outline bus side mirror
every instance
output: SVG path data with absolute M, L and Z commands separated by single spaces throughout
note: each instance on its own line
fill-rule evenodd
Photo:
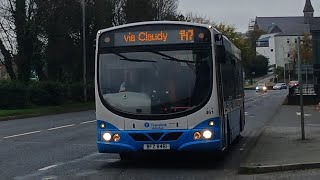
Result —
M 218 45 L 215 47 L 216 57 L 216 61 L 221 64 L 225 64 L 226 62 L 226 58 L 225 47 L 222 45 Z

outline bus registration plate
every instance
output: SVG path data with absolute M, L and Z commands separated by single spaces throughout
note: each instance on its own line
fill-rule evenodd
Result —
M 169 150 L 170 148 L 170 144 L 144 144 L 144 150 Z

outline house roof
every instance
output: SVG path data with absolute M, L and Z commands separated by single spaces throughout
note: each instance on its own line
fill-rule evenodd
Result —
M 256 27 L 257 25 L 259 29 L 261 29 L 267 33 L 271 33 L 273 28 L 277 26 L 277 31 L 281 30 L 281 32 L 277 35 L 283 35 L 281 36 L 289 35 L 287 36 L 294 35 L 301 35 L 305 33 L 309 33 L 310 31 L 310 26 L 309 24 L 305 24 L 305 20 L 304 16 L 294 16 L 290 17 L 256 17 Z

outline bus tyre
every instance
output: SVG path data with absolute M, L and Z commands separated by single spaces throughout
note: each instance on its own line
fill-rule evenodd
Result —
M 126 161 L 134 159 L 133 158 L 133 153 L 127 152 L 122 152 L 124 153 L 119 153 L 120 157 L 121 160 Z

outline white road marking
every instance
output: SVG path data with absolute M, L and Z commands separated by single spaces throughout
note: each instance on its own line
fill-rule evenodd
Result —
M 304 114 L 305 117 L 309 117 L 313 115 L 311 114 Z M 295 113 L 299 116 L 301 116 L 301 112 L 297 112 Z
M 67 125 L 53 128 L 47 129 L 49 131 L 60 129 L 70 127 L 75 126 L 75 124 L 69 124 L 71 125 Z
M 43 171 L 59 166 L 57 165 L 52 165 L 39 169 L 39 171 Z
M 91 120 L 93 121 L 88 121 L 80 123 L 82 126 L 82 124 L 86 124 L 96 122 L 96 120 Z
M 58 179 L 58 177 L 56 176 L 49 176 L 47 177 L 43 177 L 42 180 L 51 180 Z
M 320 124 L 306 124 L 309 126 L 320 126 Z
M 16 137 L 27 135 L 38 133 L 42 132 L 40 131 L 32 131 L 34 132 L 29 132 L 20 134 L 14 135 L 3 137 L 3 139 L 7 139 L 11 138 Z

